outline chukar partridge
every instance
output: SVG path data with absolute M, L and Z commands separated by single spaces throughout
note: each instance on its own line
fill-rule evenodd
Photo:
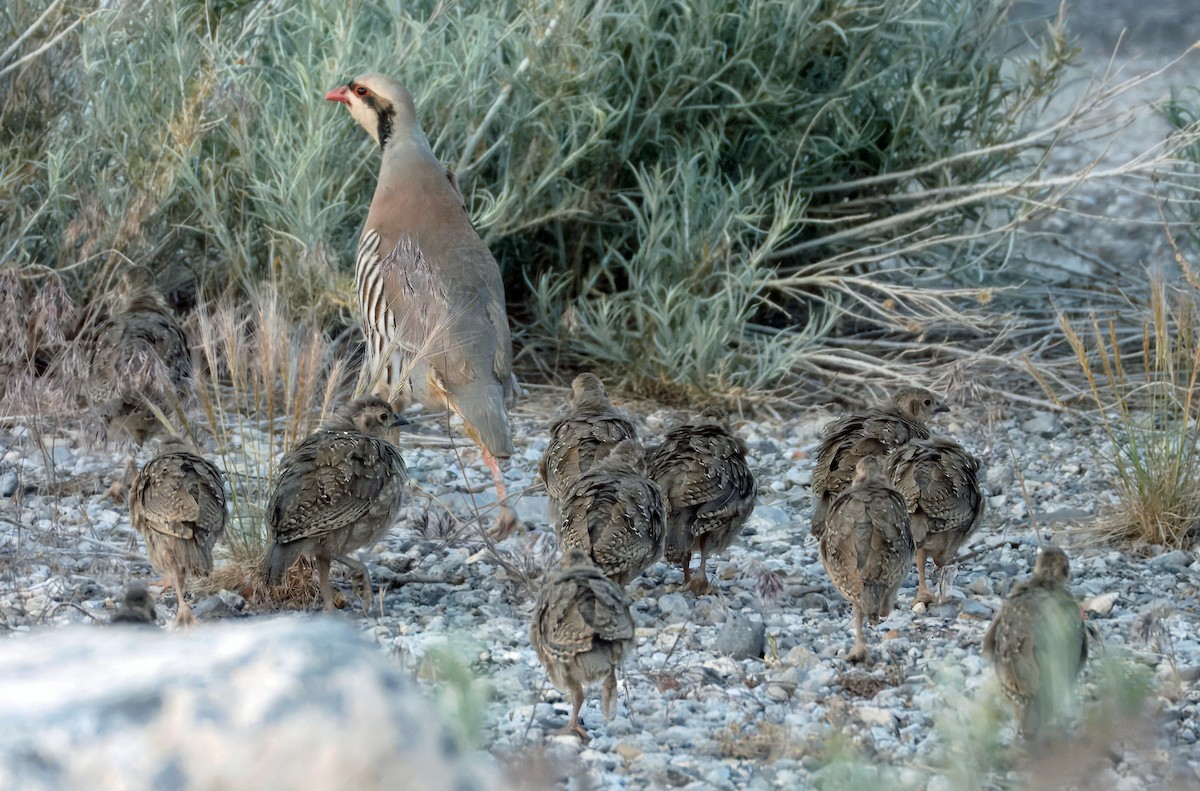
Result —
M 602 680 L 602 707 L 606 717 L 612 717 L 616 699 L 617 671 L 627 653 L 632 653 L 635 643 L 635 626 L 630 608 L 630 601 L 624 590 L 605 576 L 580 550 L 571 549 L 565 554 L 562 567 L 549 576 L 541 588 L 533 613 L 530 634 L 532 646 L 554 685 L 561 690 L 569 692 L 572 699 L 572 715 L 563 732 L 577 734 L 585 743 L 589 738 L 579 722 L 579 713 L 584 701 L 586 685 Z
M 930 435 L 927 423 L 933 414 L 948 411 L 948 407 L 926 389 L 906 386 L 897 391 L 886 401 L 860 412 L 845 415 L 831 422 L 825 429 L 824 436 L 817 449 L 811 486 L 815 502 L 812 520 L 812 534 L 819 539 L 823 531 L 825 516 L 834 499 L 851 483 L 858 460 L 870 456 L 885 456 L 896 448 L 913 439 L 927 439 Z
M 953 439 L 935 436 L 927 440 L 913 440 L 893 451 L 887 462 L 891 483 L 901 494 L 909 511 L 916 554 L 918 585 L 915 601 L 927 604 L 936 600 L 926 583 L 926 558 L 931 557 L 941 572 L 939 591 L 943 601 L 951 594 L 952 567 L 942 569 L 952 563 L 960 546 L 980 524 L 984 509 L 984 501 L 977 477 L 979 461 Z
M 173 436 L 163 442 L 160 452 L 144 466 L 134 479 L 129 492 L 129 508 L 131 523 L 145 540 L 149 559 L 156 572 L 170 578 L 178 599 L 176 625 L 187 625 L 194 622 L 185 594 L 186 581 L 192 576 L 207 576 L 213 568 L 212 547 L 225 531 L 228 519 L 223 476 L 215 465 L 192 450 L 190 444 Z
M 664 504 L 657 484 L 643 476 L 644 451 L 636 439 L 625 439 L 616 445 L 611 452 L 574 481 L 563 500 L 558 528 L 560 542 L 564 549 L 577 549 L 586 553 L 605 575 L 619 584 L 626 585 L 656 561 L 662 553 L 664 525 Z
M 116 624 L 152 625 L 156 624 L 155 600 L 153 595 L 144 581 L 134 580 L 127 585 L 121 602 L 117 610 L 111 618 L 109 623 Z
M 1074 692 L 1075 681 L 1087 658 L 1087 636 L 1079 606 L 1066 587 L 1069 576 L 1069 561 L 1065 552 L 1058 547 L 1048 546 L 1039 551 L 1032 577 L 1015 584 L 984 637 L 982 646 L 984 655 L 991 659 L 1004 692 L 1015 705 L 1019 732 L 1027 739 L 1035 740 L 1044 726 L 1056 720 L 1066 709 Z
M 869 456 L 859 460 L 850 486 L 835 499 L 828 511 L 825 529 L 820 537 L 819 552 L 822 563 L 837 589 L 853 606 L 856 636 L 854 647 L 847 658 L 851 663 L 868 660 L 868 652 L 864 636 L 864 618 L 875 624 L 893 609 L 896 591 L 912 565 L 914 546 L 909 524 L 909 514 L 902 498 L 888 483 L 879 459 Z
M 381 148 L 382 160 L 377 187 L 361 234 L 356 261 L 356 288 L 367 348 L 367 366 L 377 391 L 393 402 L 415 400 L 429 407 L 447 407 L 462 418 L 467 435 L 479 446 L 492 475 L 501 506 L 499 531 L 505 535 L 517 525 L 515 512 L 505 506 L 505 490 L 497 459 L 510 457 L 514 449 L 507 409 L 514 397 L 515 383 L 511 368 L 512 349 L 502 281 L 496 261 L 471 224 L 455 181 L 434 155 L 418 121 L 412 96 L 399 82 L 383 74 L 365 74 L 326 94 L 326 99 L 342 103 Z
M 90 403 L 104 419 L 110 431 L 129 437 L 139 447 L 158 430 L 159 422 L 150 404 L 169 416 L 183 398 L 192 367 L 187 338 L 155 283 L 153 275 L 145 267 L 133 266 L 122 271 L 112 312 L 84 340 L 88 371 L 88 395 Z M 131 454 L 124 477 L 115 482 L 110 492 L 114 499 L 124 499 L 124 490 L 137 467 Z
M 711 407 L 703 410 L 695 421 L 677 427 L 668 432 L 661 444 L 647 451 L 647 475 L 660 486 L 667 514 L 663 554 L 668 561 L 682 564 L 685 584 L 694 594 L 701 595 L 711 591 L 706 568 L 708 556 L 729 547 L 754 509 L 756 490 L 755 479 L 747 464 L 745 442 L 730 431 L 727 414 L 721 408 Z M 698 551 L 701 557 L 697 574 L 692 576 L 690 566 L 691 555 Z
M 550 426 L 550 439 L 539 465 L 539 472 L 549 494 L 552 522 L 557 522 L 559 517 L 558 507 L 576 478 L 587 471 L 606 456 L 617 444 L 626 439 L 637 439 L 636 429 L 629 419 L 613 408 L 601 380 L 591 373 L 582 373 L 573 380 L 569 411 Z
M 264 575 L 268 585 L 279 585 L 296 559 L 303 554 L 315 557 L 325 611 L 332 611 L 334 603 L 329 573 L 332 558 L 353 569 L 356 578 L 362 582 L 366 605 L 370 607 L 371 589 L 367 567 L 347 554 L 374 543 L 384 537 L 399 515 L 408 474 L 399 449 L 384 437 L 396 426 L 407 423 L 385 400 L 372 396 L 348 402 L 282 457 L 266 510 L 269 544 L 264 564 Z

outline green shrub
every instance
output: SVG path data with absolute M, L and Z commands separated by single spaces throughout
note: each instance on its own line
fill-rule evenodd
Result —
M 158 265 L 165 285 L 196 282 L 205 299 L 229 287 L 245 293 L 266 277 L 283 285 L 289 310 L 316 313 L 326 327 L 353 323 L 348 263 L 374 184 L 377 157 L 365 135 L 322 95 L 362 70 L 389 70 L 411 87 L 430 140 L 464 187 L 475 221 L 504 267 L 520 343 L 533 352 L 587 358 L 634 384 L 670 393 L 702 390 L 738 394 L 845 367 L 824 345 L 830 334 L 882 326 L 923 343 L 929 332 L 966 324 L 972 298 L 985 298 L 1021 208 L 1012 187 L 1037 169 L 1020 137 L 1028 112 L 1053 89 L 1069 53 L 1061 29 L 1046 30 L 1040 53 L 1007 62 L 998 49 L 1011 0 L 882 0 L 878 3 L 703 0 L 685 5 L 659 0 L 605 3 L 309 4 L 282 6 L 261 0 L 214 4 L 169 0 L 141 7 L 59 3 L 42 22 L 38 3 L 17 2 L 8 13 L 12 29 L 33 31 L 12 58 L 25 57 L 76 23 L 49 51 L 0 76 L 0 92 L 30 99 L 0 105 L 0 126 L 15 134 L 0 153 L 0 246 L 17 264 L 40 263 L 74 272 L 77 290 L 116 252 Z

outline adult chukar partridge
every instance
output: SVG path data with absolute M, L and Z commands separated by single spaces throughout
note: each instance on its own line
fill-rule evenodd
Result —
M 207 576 L 213 569 L 213 545 L 224 533 L 228 522 L 224 477 L 213 463 L 194 452 L 191 444 L 175 436 L 163 442 L 159 453 L 144 466 L 134 479 L 129 492 L 129 510 L 131 523 L 144 539 L 151 564 L 158 573 L 169 576 L 179 601 L 175 624 L 187 626 L 195 621 L 184 594 L 188 576 Z
M 1079 606 L 1066 587 L 1069 576 L 1069 560 L 1062 548 L 1047 546 L 1039 552 L 1032 577 L 1015 584 L 984 637 L 982 645 L 983 654 L 992 661 L 1003 690 L 1015 706 L 1019 731 L 1027 740 L 1036 740 L 1044 726 L 1051 724 L 1069 708 L 1076 679 L 1087 658 L 1087 634 Z
M 514 397 L 515 383 L 511 368 L 512 349 L 502 281 L 497 263 L 473 227 L 454 180 L 433 153 L 418 120 L 412 96 L 397 80 L 372 72 L 330 91 L 325 99 L 346 104 L 352 116 L 381 147 L 382 159 L 377 186 L 361 235 L 356 259 L 356 290 L 367 343 L 367 365 L 375 390 L 390 401 L 413 399 L 429 407 L 447 407 L 462 418 L 467 435 L 478 445 L 492 474 L 501 506 L 499 532 L 507 535 L 517 524 L 515 512 L 505 507 L 505 490 L 497 459 L 510 457 L 514 449 L 507 409 Z
M 917 387 L 906 387 L 898 390 L 887 400 L 860 412 L 847 414 L 831 422 L 826 428 L 817 450 L 811 485 L 815 503 L 811 526 L 812 535 L 819 539 L 823 533 L 826 515 L 831 504 L 850 484 L 854 477 L 858 461 L 869 456 L 884 458 L 896 448 L 913 439 L 927 439 L 931 436 L 926 422 L 936 413 L 945 412 L 949 409 L 930 391 Z
M 315 556 L 325 611 L 332 611 L 334 604 L 329 575 L 331 558 L 349 566 L 363 583 L 365 603 L 370 606 L 371 588 L 366 567 L 347 553 L 382 540 L 399 515 L 408 474 L 400 450 L 384 436 L 395 426 L 406 423 L 385 400 L 372 396 L 347 403 L 282 457 L 266 510 L 269 544 L 264 562 L 264 576 L 268 585 L 277 586 L 285 580 L 285 574 L 300 555 Z

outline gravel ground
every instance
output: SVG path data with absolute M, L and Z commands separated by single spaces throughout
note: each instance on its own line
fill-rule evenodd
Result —
M 659 562 L 632 586 L 639 648 L 624 670 L 618 714 L 606 723 L 592 694 L 582 714 L 591 743 L 556 734 L 570 712 L 563 695 L 549 687 L 527 638 L 537 576 L 555 560 L 555 543 L 546 521 L 544 495 L 535 488 L 535 469 L 562 392 L 539 390 L 522 400 L 516 413 L 517 453 L 505 469 L 511 491 L 529 489 L 516 505 L 529 530 L 489 550 L 471 519 L 471 503 L 489 500 L 488 476 L 474 447 L 460 446 L 469 481 L 484 492 L 469 495 L 453 453 L 426 428 L 402 444 L 416 486 L 437 500 L 415 497 L 407 515 L 382 544 L 364 553 L 383 602 L 365 616 L 344 575 L 334 579 L 351 601 L 341 614 L 425 686 L 480 745 L 528 776 L 575 788 L 733 788 L 878 787 L 945 789 L 982 787 L 1195 788 L 1200 782 L 1200 639 L 1197 635 L 1200 564 L 1194 551 L 1141 551 L 1098 544 L 1088 525 L 1113 497 L 1100 457 L 1108 442 L 1102 431 L 1083 419 L 1016 407 L 957 404 L 934 428 L 954 436 L 982 459 L 989 508 L 982 528 L 962 553 L 952 602 L 913 612 L 914 573 L 902 587 L 896 611 L 869 634 L 878 661 L 867 669 L 843 661 L 854 640 L 849 606 L 832 588 L 809 537 L 811 457 L 821 427 L 838 412 L 818 405 L 781 418 L 750 413 L 740 423 L 761 486 L 760 502 L 741 540 L 714 564 L 718 591 L 698 600 L 679 590 L 681 571 Z M 102 495 L 123 455 L 87 448 L 78 429 L 10 420 L 0 426 L 0 621 L 9 634 L 107 620 L 126 580 L 154 577 L 124 507 Z M 1013 748 L 1011 716 L 980 653 L 980 639 L 1011 585 L 1030 570 L 1040 536 L 1069 548 L 1074 588 L 1099 636 L 1081 682 L 1084 707 L 1073 744 L 1040 761 Z M 1068 215 L 1050 220 L 1045 230 L 1093 256 L 1120 262 L 1160 260 L 1161 234 Z M 1097 63 L 1106 56 L 1122 9 L 1135 18 L 1144 5 L 1121 1 L 1095 17 L 1084 51 Z M 201 620 L 254 617 L 254 609 L 237 592 L 196 592 Z M 681 414 L 650 404 L 625 404 L 647 441 L 663 433 Z M 1083 191 L 1080 205 L 1109 217 L 1153 211 L 1124 195 L 1115 203 Z M 441 685 L 447 652 L 469 666 L 475 680 Z M 1152 117 L 1125 139 L 1127 147 L 1161 135 L 1161 121 Z M 1123 710 L 1118 701 L 1142 679 L 1150 689 L 1137 711 Z M 1183 2 L 1167 3 L 1162 18 L 1192 20 Z M 164 628 L 175 611 L 171 593 L 158 606 Z M 1161 83 L 1126 99 L 1135 102 L 1167 92 Z M 1017 469 L 1024 478 L 1038 531 L 1020 491 Z M 1084 149 L 1062 155 L 1086 162 Z M 1157 54 L 1135 38 L 1132 49 Z
M 536 463 L 547 440 L 546 423 L 562 396 L 543 390 L 523 401 L 516 415 L 518 448 L 505 473 L 513 490 L 530 489 L 517 506 L 529 529 L 488 550 L 474 524 L 452 536 L 454 521 L 421 496 L 384 543 L 363 554 L 385 596 L 367 616 L 344 576 L 336 579 L 351 601 L 338 617 L 352 619 L 403 667 L 433 686 L 446 648 L 470 667 L 477 681 L 462 690 L 491 690 L 479 714 L 479 743 L 524 768 L 536 759 L 549 777 L 575 777 L 574 787 L 632 788 L 647 787 L 744 788 L 838 786 L 879 770 L 904 787 L 950 788 L 1017 782 L 1011 722 L 978 646 L 1011 582 L 1029 573 L 1038 542 L 1013 470 L 1023 474 L 1042 537 L 1070 548 L 1074 586 L 1102 640 L 1082 684 L 1090 715 L 1080 727 L 1095 741 L 1069 770 L 1083 787 L 1194 787 L 1200 778 L 1197 606 L 1200 566 L 1193 552 L 1139 553 L 1085 543 L 1095 532 L 1083 528 L 1111 496 L 1093 451 L 1105 448 L 1104 435 L 1085 423 L 1052 413 L 957 406 L 936 421 L 936 430 L 953 435 L 981 458 L 989 496 L 984 526 L 963 551 L 953 602 L 913 612 L 914 573 L 901 590 L 898 609 L 871 634 L 878 661 L 867 669 L 843 661 L 853 642 L 850 608 L 829 584 L 809 535 L 811 456 L 821 428 L 836 412 L 818 407 L 785 419 L 747 417 L 740 423 L 763 494 L 741 541 L 715 563 L 718 593 L 698 600 L 680 590 L 681 570 L 659 563 L 632 586 L 639 647 L 625 670 L 617 716 L 605 723 L 593 695 L 582 713 L 591 743 L 554 733 L 567 719 L 568 703 L 547 682 L 526 636 L 534 597 L 524 581 L 554 563 L 554 541 L 535 482 Z M 0 583 L 0 616 L 10 632 L 107 620 L 127 578 L 153 576 L 124 508 L 101 493 L 121 456 L 85 451 L 73 431 L 32 431 L 18 425 L 0 434 L 0 547 L 6 560 Z M 416 484 L 469 523 L 471 497 L 445 445 L 408 435 L 404 453 Z M 1126 676 L 1144 675 L 1154 686 L 1142 710 L 1112 726 L 1113 667 Z M 661 434 L 682 414 L 642 404 L 629 404 L 645 440 Z M 248 617 L 238 593 L 226 592 L 199 603 L 200 618 Z M 476 450 L 461 450 L 472 484 L 489 480 Z M 164 625 L 175 607 L 172 593 L 158 607 Z M 56 482 L 57 497 L 35 493 L 43 482 Z M 471 720 L 470 693 L 456 716 Z

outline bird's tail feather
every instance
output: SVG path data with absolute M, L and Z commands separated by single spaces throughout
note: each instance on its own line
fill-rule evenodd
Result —
M 274 541 L 267 550 L 263 567 L 263 574 L 267 584 L 271 586 L 278 586 L 283 582 L 284 576 L 293 563 L 296 557 L 296 549 L 291 545 Z

